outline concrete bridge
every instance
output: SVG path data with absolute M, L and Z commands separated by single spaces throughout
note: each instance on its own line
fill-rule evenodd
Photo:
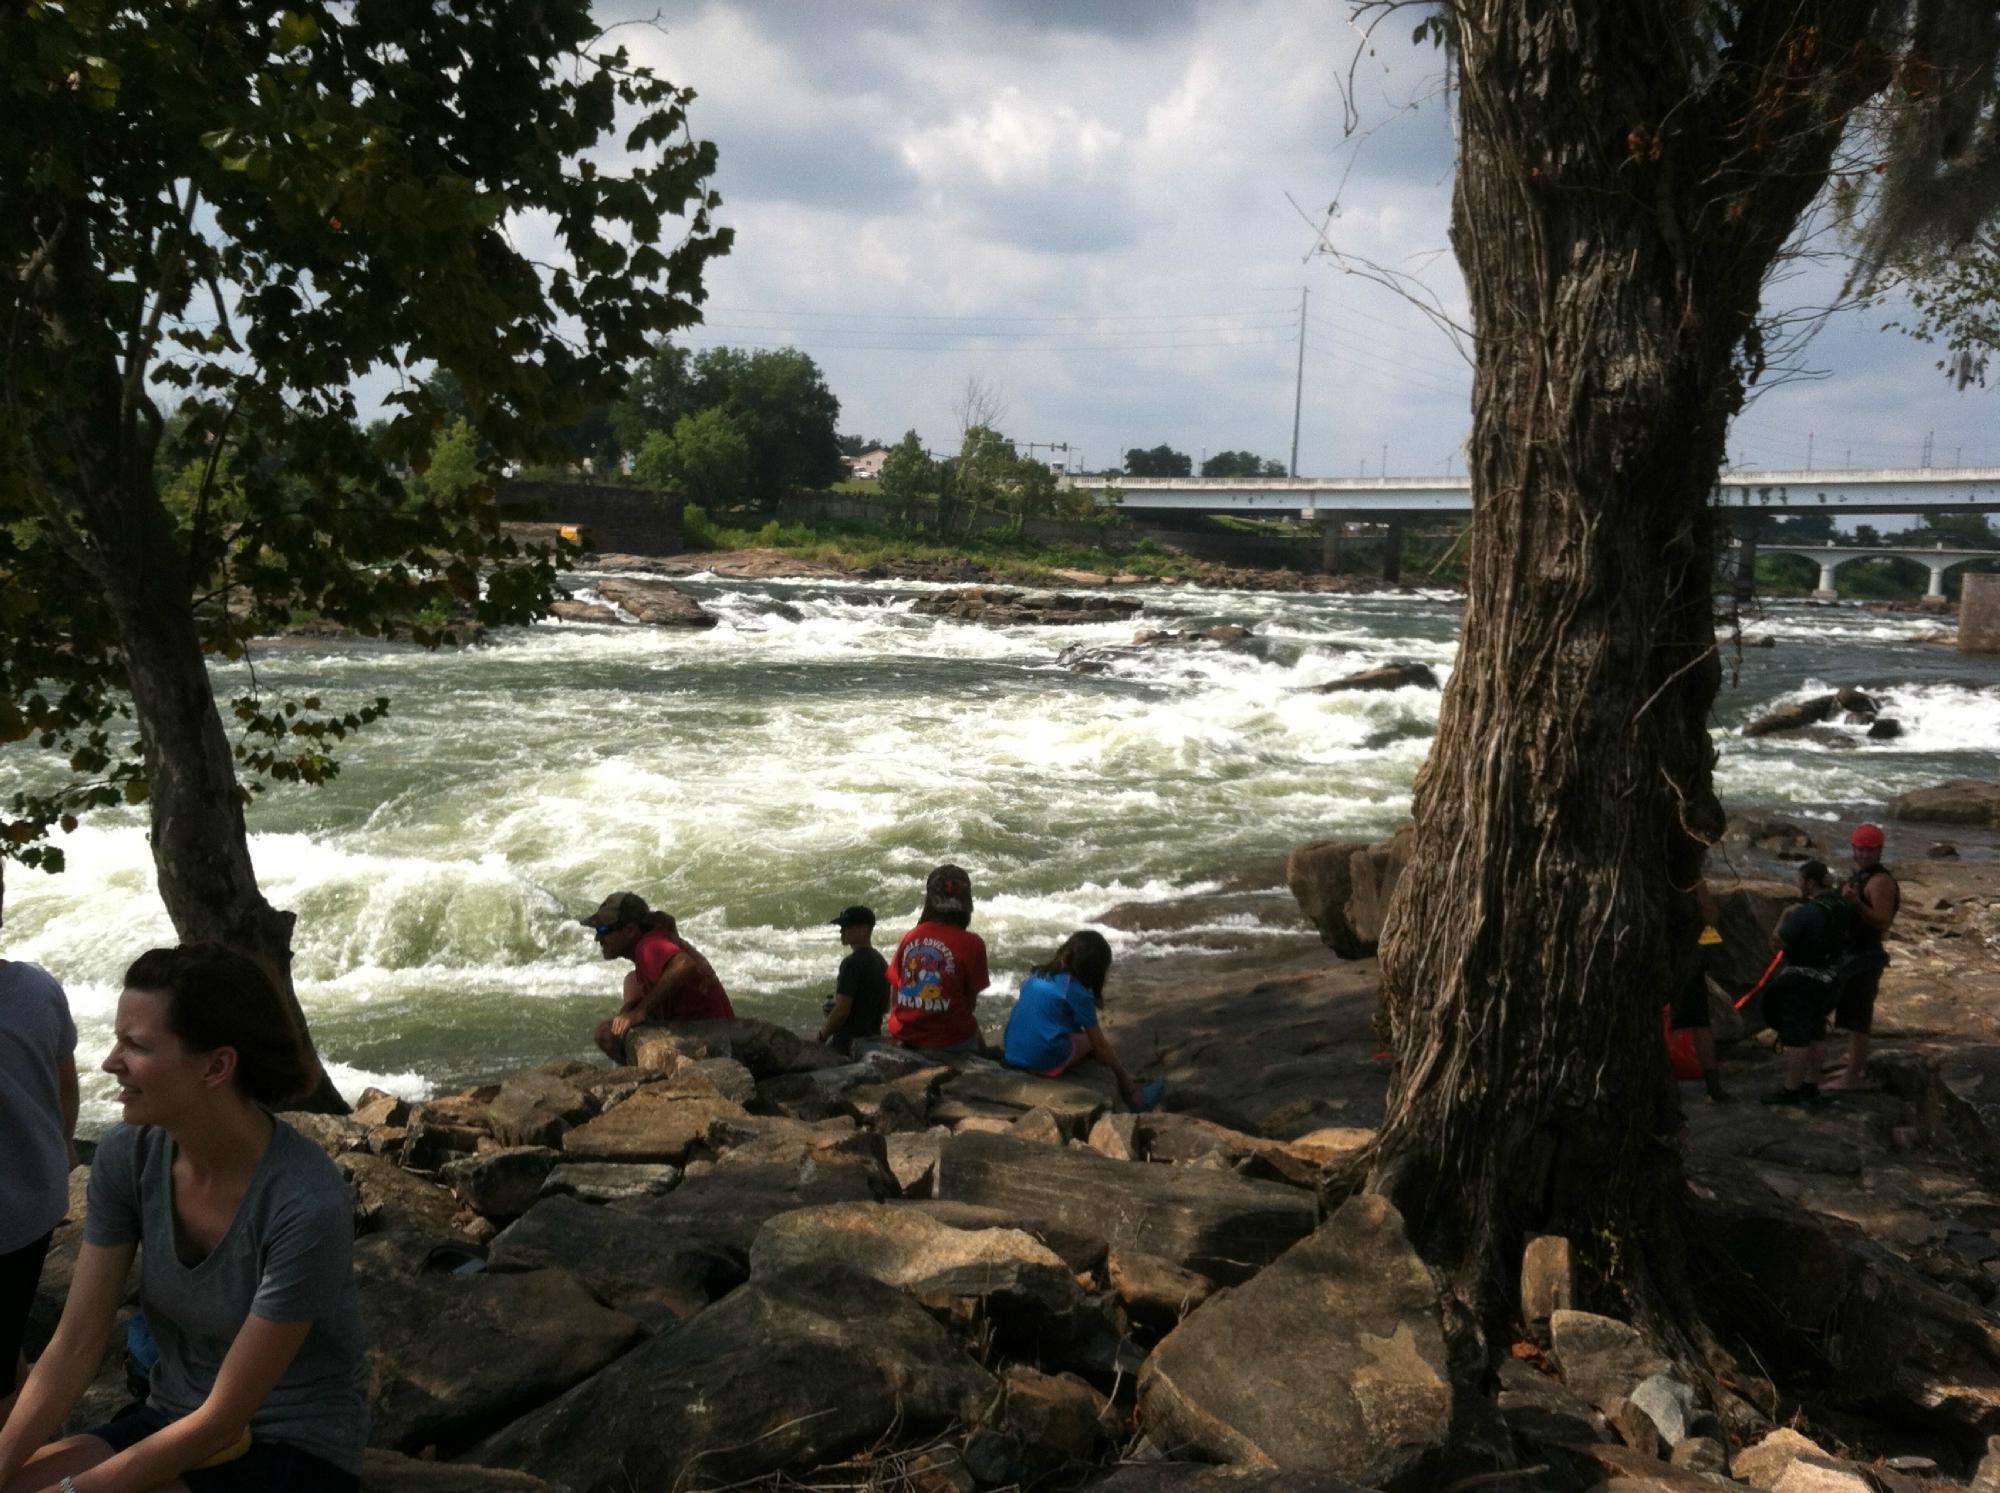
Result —
M 1797 556 L 1817 563 L 1820 568 L 1819 588 L 1812 594 L 1819 599 L 1837 598 L 1835 579 L 1838 570 L 1857 560 L 1893 558 L 1907 560 L 1926 567 L 1931 575 L 1927 597 L 1943 601 L 1945 576 L 1950 569 L 1969 562 L 2000 559 L 2000 550 L 1948 549 L 1941 544 L 1928 549 L 1887 546 L 1858 547 L 1826 546 L 1798 546 L 1768 543 L 1748 546 L 1751 565 L 1757 554 Z M 1741 577 L 1746 547 L 1739 544 L 1731 547 L 1735 572 Z
M 1407 522 L 1472 511 L 1469 481 L 1464 477 L 1230 478 L 1072 477 L 1061 479 L 1065 487 L 1107 491 L 1108 500 L 1132 511 L 1294 516 L 1323 524 L 1323 567 L 1331 571 L 1337 565 L 1343 524 L 1351 519 L 1389 526 L 1385 579 L 1398 580 L 1401 528 Z M 1917 514 L 1934 511 L 2000 512 L 2000 467 L 1841 470 L 1741 471 L 1720 474 L 1713 498 L 1718 509 L 1735 516 L 1742 563 L 1738 567 L 1738 590 L 1746 588 L 1756 563 L 1755 526 L 1764 515 L 1820 512 L 1846 515 Z M 1844 552 L 1836 567 L 1870 552 Z M 1941 586 L 1942 573 L 1933 571 L 1933 588 Z

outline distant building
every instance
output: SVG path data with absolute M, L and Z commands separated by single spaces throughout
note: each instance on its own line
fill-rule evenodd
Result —
M 856 456 L 845 458 L 851 478 L 863 480 L 878 480 L 889 453 L 888 449 L 877 446 L 869 449 Z

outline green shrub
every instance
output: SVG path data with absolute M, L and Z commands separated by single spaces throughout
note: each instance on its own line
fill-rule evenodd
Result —
M 718 548 L 721 535 L 702 506 L 692 503 L 683 506 L 682 515 L 683 542 L 687 548 L 697 550 L 710 550 Z

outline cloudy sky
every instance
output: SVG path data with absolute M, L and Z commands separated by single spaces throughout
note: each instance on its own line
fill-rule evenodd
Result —
M 616 33 L 633 52 L 699 92 L 692 123 L 720 149 L 718 184 L 737 247 L 710 270 L 707 324 L 685 340 L 808 349 L 843 403 L 842 430 L 892 440 L 911 427 L 940 450 L 955 439 L 954 404 L 973 377 L 999 392 L 1017 442 L 1069 442 L 1089 468 L 1117 463 L 1126 448 L 1167 442 L 1192 454 L 1242 447 L 1285 461 L 1291 441 L 1300 293 L 1308 290 L 1299 466 L 1302 474 L 1461 472 L 1469 372 L 1449 339 L 1396 295 L 1314 252 L 1321 215 L 1338 198 L 1329 233 L 1340 250 L 1418 277 L 1454 313 L 1464 301 L 1446 238 L 1452 147 L 1435 54 L 1410 47 L 1407 25 L 1387 25 L 1369 52 L 1338 0 L 822 0 L 605 0 L 603 19 L 654 18 Z M 1930 432 L 1935 464 L 2000 462 L 2000 391 L 1952 392 L 1934 368 L 1936 352 L 1888 331 L 1880 310 L 1835 316 L 1808 355 L 1824 378 L 1777 387 L 1744 413 L 1729 449 L 1743 466 L 1804 466 L 1812 440 L 1814 465 L 1917 465 Z M 1345 130 L 1342 86 L 1350 70 L 1359 130 Z M 1808 281 L 1782 293 L 1808 298 L 1825 287 Z

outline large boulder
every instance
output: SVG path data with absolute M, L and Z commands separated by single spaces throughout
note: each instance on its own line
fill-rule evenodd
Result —
M 1313 692 L 1323 694 L 1352 691 L 1383 691 L 1411 687 L 1436 690 L 1441 686 L 1433 670 L 1423 663 L 1406 662 L 1375 667 L 1313 687 Z
M 1380 938 L 1390 899 L 1414 848 L 1414 823 L 1404 823 L 1388 837 L 1356 853 L 1350 863 L 1350 896 L 1346 909 L 1347 921 L 1360 943 L 1371 952 Z
M 1558 1308 L 1550 1317 L 1550 1335 L 1553 1354 L 1566 1386 L 1601 1410 L 1614 1399 L 1629 1399 L 1639 1385 L 1656 1375 L 1669 1374 L 1674 1366 L 1638 1330 L 1619 1320 L 1584 1311 Z
M 1318 1208 L 1313 1195 L 1283 1184 L 1247 1180 L 1227 1172 L 1116 1161 L 1082 1148 L 1054 1149 L 1010 1136 L 970 1132 L 956 1134 L 943 1145 L 935 1188 L 939 1199 L 977 1204 L 1083 1233 L 1101 1233 L 1112 1248 L 1144 1250 L 1224 1284 L 1241 1281 L 1280 1255 L 1315 1228 Z
M 606 602 L 616 606 L 642 624 L 703 629 L 716 627 L 718 619 L 704 609 L 690 596 L 668 581 L 653 579 L 601 579 L 594 584 L 597 594 Z
M 414 1453 L 432 1446 L 448 1456 L 567 1390 L 638 1344 L 644 1333 L 635 1319 L 600 1305 L 574 1276 L 557 1269 L 514 1274 L 411 1274 L 395 1257 L 364 1241 L 355 1258 L 365 1327 L 372 1444 Z
M 1774 709 L 1743 726 L 1741 735 L 1753 738 L 1801 729 L 1824 721 L 1838 706 L 1838 695 L 1828 693 Z
M 1285 880 L 1306 919 L 1316 926 L 1323 941 L 1342 959 L 1360 958 L 1373 951 L 1371 946 L 1358 935 L 1347 917 L 1347 906 L 1353 890 L 1351 863 L 1356 853 L 1368 850 L 1367 842 L 1348 840 L 1319 840 L 1295 846 L 1285 864 Z
M 1202 1307 L 1165 1338 L 1146 1363 L 1139 1386 L 1141 1423 L 1148 1437 L 1169 1452 L 1242 1465 L 1317 1472 L 1370 1485 L 1405 1485 L 1438 1460 L 1452 1432 L 1455 1416 L 1437 1284 L 1407 1239 L 1401 1217 L 1383 1197 L 1364 1194 L 1348 1200 L 1327 1223 L 1249 1281 Z
M 1791 821 L 1766 813 L 1745 812 L 1732 814 L 1727 819 L 1722 837 L 1724 846 L 1739 847 L 1778 859 L 1799 860 L 1812 857 L 1817 849 L 1817 843 L 1809 831 Z
M 748 1278 L 750 1249 L 758 1232 L 770 1218 L 804 1206 L 872 1199 L 869 1170 L 862 1164 L 839 1165 L 831 1158 L 817 1164 L 736 1162 L 712 1167 L 664 1194 L 593 1206 L 565 1194 L 545 1197 L 493 1241 L 490 1258 L 494 1269 L 570 1268 L 601 1297 L 647 1321 L 688 1316 Z
M 486 1110 L 493 1135 L 503 1146 L 560 1146 L 562 1133 L 592 1116 L 597 1106 L 581 1088 L 563 1076 L 542 1069 L 507 1076 Z
M 1887 813 L 1891 819 L 1909 822 L 1947 824 L 1973 827 L 2000 828 L 2000 783 L 1969 779 L 1958 779 L 1899 795 L 1889 802 Z
M 1129 1462 L 1081 1486 L 1088 1493 L 1370 1493 L 1359 1485 L 1323 1471 L 1268 1468 L 1247 1468 L 1183 1462 Z
M 630 1493 L 631 1489 L 733 1484 L 785 1470 L 805 1470 L 874 1444 L 892 1432 L 914 1438 L 953 1424 L 975 1424 L 995 1395 L 995 1383 L 923 1308 L 892 1287 L 839 1265 L 817 1264 L 754 1280 L 692 1321 L 647 1343 L 552 1403 L 524 1417 L 477 1448 L 473 1459 L 560 1480 L 578 1493 Z
M 967 1067 L 944 1078 L 938 1092 L 943 1098 L 976 1107 L 988 1107 L 1015 1120 L 1038 1108 L 1050 1113 L 1063 1133 L 1076 1140 L 1084 1137 L 1097 1117 L 1111 1106 L 1104 1092 L 1072 1077 L 1048 1078 L 1009 1068 L 985 1064 Z
M 446 1163 L 439 1177 L 468 1208 L 490 1219 L 509 1220 L 524 1214 L 540 1195 L 548 1177 L 560 1159 L 560 1153 L 542 1146 L 516 1146 L 484 1151 Z
M 785 1027 L 752 1018 L 646 1024 L 632 1028 L 627 1035 L 627 1049 L 631 1061 L 642 1068 L 656 1066 L 645 1058 L 651 1044 L 665 1044 L 681 1055 L 681 1061 L 697 1051 L 703 1057 L 729 1057 L 744 1065 L 759 1082 L 782 1075 L 849 1066 L 851 1060 L 834 1050 L 800 1036 Z M 665 1066 L 678 1068 L 680 1060 Z

